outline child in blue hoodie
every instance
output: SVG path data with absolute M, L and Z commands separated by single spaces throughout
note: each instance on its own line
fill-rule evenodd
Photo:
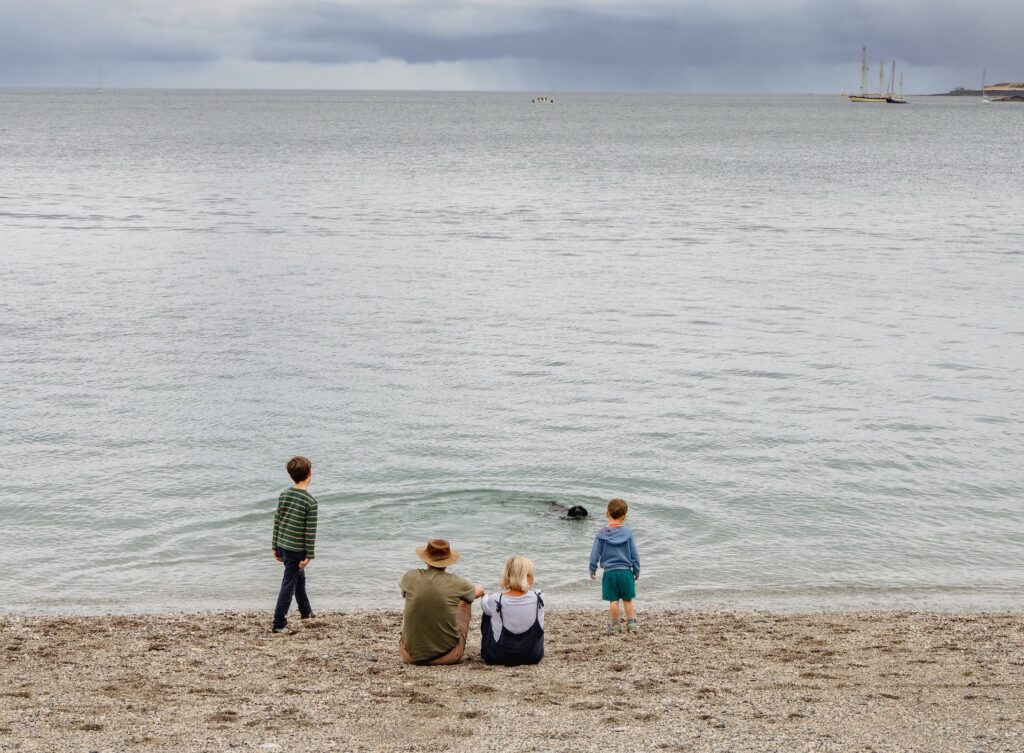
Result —
M 622 599 L 629 632 L 637 632 L 638 628 L 633 601 L 636 593 L 635 582 L 639 579 L 640 567 L 638 551 L 632 530 L 623 526 L 629 508 L 623 499 L 612 499 L 608 504 L 606 514 L 608 525 L 597 531 L 591 553 L 589 565 L 590 579 L 594 580 L 598 566 L 603 567 L 602 588 L 602 598 L 609 602 L 609 622 L 604 634 L 614 634 L 621 631 L 618 601 Z

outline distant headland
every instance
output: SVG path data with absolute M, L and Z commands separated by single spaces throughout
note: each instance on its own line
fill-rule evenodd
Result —
M 934 94 L 929 96 L 963 96 L 980 97 L 984 95 L 988 97 L 993 101 L 1001 101 L 1024 102 L 1024 82 L 1007 82 L 984 87 L 984 89 L 969 89 L 962 87 L 958 87 L 948 92 Z

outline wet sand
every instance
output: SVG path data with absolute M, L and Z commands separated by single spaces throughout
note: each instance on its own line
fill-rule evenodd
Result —
M 601 612 L 551 611 L 547 619 L 547 655 L 541 666 L 510 669 L 485 666 L 479 659 L 479 614 L 475 612 L 467 658 L 460 666 L 431 668 L 402 666 L 395 652 L 401 616 L 393 613 L 330 613 L 310 622 L 291 621 L 300 632 L 288 637 L 270 635 L 266 614 L 153 615 L 124 617 L 0 617 L 0 750 L 7 751 L 431 751 L 833 751 L 1011 753 L 1024 752 L 1024 615 L 1013 614 L 641 612 L 642 634 L 601 637 Z

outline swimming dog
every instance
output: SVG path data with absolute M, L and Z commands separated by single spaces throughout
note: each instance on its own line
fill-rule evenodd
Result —
M 549 501 L 549 509 L 560 516 L 564 520 L 575 520 L 587 518 L 589 513 L 586 508 L 581 505 L 575 505 L 570 507 L 566 507 L 554 501 Z

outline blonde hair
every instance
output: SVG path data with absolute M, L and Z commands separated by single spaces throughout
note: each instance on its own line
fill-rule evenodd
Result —
M 529 577 L 534 574 L 534 566 L 531 560 L 523 556 L 514 556 L 507 560 L 503 569 L 500 581 L 501 588 L 507 590 L 529 591 L 530 586 Z

